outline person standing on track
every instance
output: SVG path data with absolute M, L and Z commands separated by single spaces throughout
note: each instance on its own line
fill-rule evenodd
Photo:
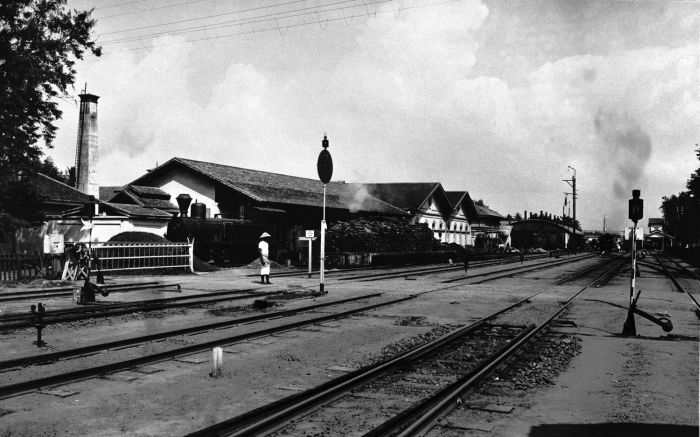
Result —
M 258 245 L 258 250 L 260 258 L 261 268 L 260 272 L 261 284 L 271 284 L 269 278 L 270 272 L 269 249 L 269 240 L 271 237 L 270 233 L 264 232 L 260 237 L 260 241 Z

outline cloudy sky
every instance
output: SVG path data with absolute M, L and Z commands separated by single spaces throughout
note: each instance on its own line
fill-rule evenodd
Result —
M 74 0 L 68 6 L 81 9 L 95 7 L 96 33 L 105 55 L 80 61 L 74 94 L 61 102 L 64 115 L 54 149 L 48 152 L 62 169 L 74 163 L 78 108 L 74 100 L 86 81 L 89 92 L 99 95 L 100 185 L 119 185 L 131 181 L 157 164 L 177 156 L 316 179 L 316 162 L 323 134 L 327 133 L 335 166 L 334 179 L 352 182 L 441 182 L 446 190 L 465 190 L 503 214 L 543 210 L 560 215 L 572 167 L 576 168 L 579 193 L 577 215 L 585 229 L 601 229 L 604 215 L 612 228 L 624 227 L 631 190 L 639 188 L 645 201 L 645 217 L 657 216 L 662 196 L 679 192 L 698 163 L 694 153 L 700 134 L 700 3 L 694 1 L 472 0 L 180 0 Z

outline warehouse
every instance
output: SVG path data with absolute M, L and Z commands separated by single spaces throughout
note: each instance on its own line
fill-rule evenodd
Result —
M 302 255 L 299 240 L 308 229 L 320 230 L 323 202 L 323 189 L 320 180 L 298 177 L 176 157 L 166 162 L 133 181 L 128 185 L 154 187 L 174 198 L 185 193 L 204 207 L 206 218 L 245 219 L 271 227 L 273 236 L 272 246 L 275 250 L 273 257 L 277 259 L 297 259 Z M 358 186 L 341 182 L 331 182 L 327 184 L 326 215 L 329 222 L 356 217 L 407 217 L 406 213 L 400 209 L 367 193 Z

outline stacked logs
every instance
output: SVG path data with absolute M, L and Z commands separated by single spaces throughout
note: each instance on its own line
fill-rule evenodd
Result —
M 414 252 L 436 250 L 440 243 L 434 239 L 433 233 L 426 224 L 413 225 L 406 223 L 380 220 L 362 219 L 357 219 L 352 221 L 339 221 L 330 226 L 327 232 L 327 246 L 329 252 Z

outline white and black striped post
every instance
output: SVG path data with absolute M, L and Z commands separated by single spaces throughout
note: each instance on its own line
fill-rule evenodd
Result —
M 320 270 L 320 293 L 326 293 L 324 286 L 325 243 L 326 217 L 326 185 L 331 180 L 333 169 L 332 157 L 327 149 L 330 145 L 325 134 L 322 143 L 323 150 L 320 152 L 317 163 L 317 168 L 320 180 L 323 184 L 323 209 L 321 225 Z

